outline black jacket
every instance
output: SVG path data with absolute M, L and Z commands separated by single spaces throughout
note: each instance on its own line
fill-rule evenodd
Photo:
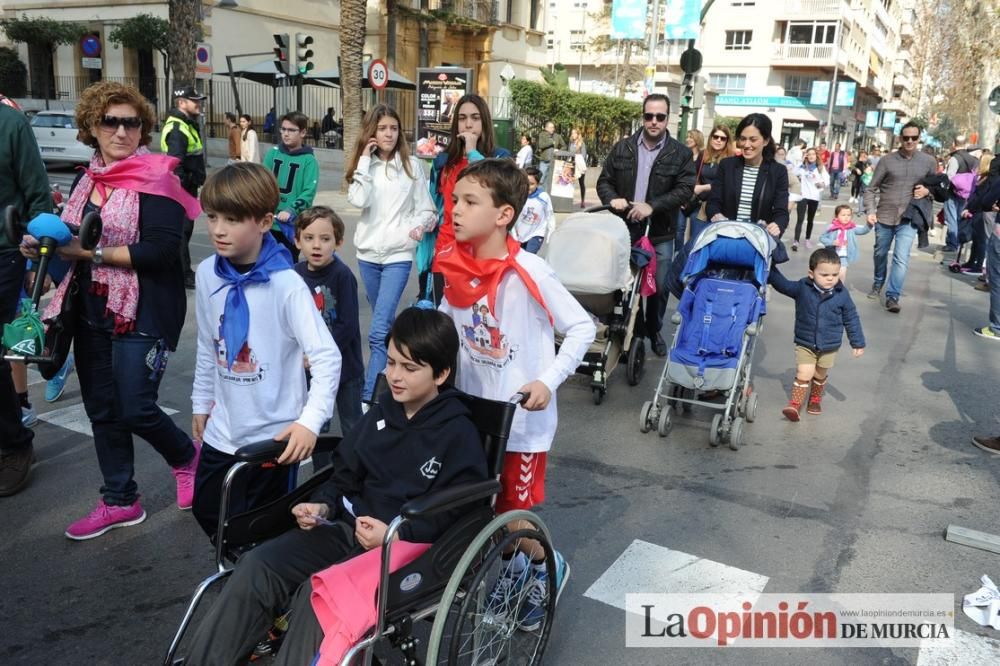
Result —
M 691 150 L 665 133 L 665 142 L 651 168 L 645 200 L 653 209 L 649 237 L 653 244 L 675 238 L 677 211 L 692 199 L 695 176 L 695 169 Z M 607 206 L 613 199 L 622 198 L 632 201 L 634 197 L 638 157 L 638 142 L 643 134 L 641 130 L 634 135 L 615 144 L 605 161 L 596 188 L 602 203 Z
M 984 212 L 990 212 L 994 204 L 1000 200 L 1000 159 L 994 159 L 990 166 L 987 179 L 983 182 L 979 183 L 967 202 L 966 208 L 973 213 Z
M 763 161 L 760 166 L 754 192 L 751 208 L 751 220 L 777 224 L 783 233 L 789 223 L 788 196 L 788 172 L 786 167 L 772 159 Z M 712 182 L 706 211 L 709 221 L 715 215 L 720 213 L 730 220 L 735 220 L 739 208 L 744 166 L 743 157 L 733 156 L 722 160 Z
M 384 393 L 338 446 L 334 453 L 332 477 L 313 494 L 312 501 L 326 503 L 330 508 L 330 516 L 353 525 L 355 516 L 372 516 L 388 524 L 398 515 L 403 503 L 431 492 L 464 483 L 487 480 L 487 463 L 478 432 L 469 418 L 469 412 L 456 389 L 445 389 L 407 421 L 401 402 L 396 402 L 389 392 Z M 408 522 L 400 531 L 400 539 L 416 542 L 432 542 L 470 508 L 461 508 L 439 513 L 425 520 Z M 344 497 L 352 504 L 354 517 L 344 507 Z
M 175 171 L 179 178 L 184 189 L 196 197 L 199 189 L 206 179 L 206 172 L 204 152 L 188 155 L 187 151 L 188 143 L 187 139 L 180 131 L 174 130 L 166 136 L 167 154 L 180 159 L 180 164 Z M 191 120 L 186 114 L 175 108 L 167 115 L 179 118 L 188 125 L 191 132 L 200 137 L 198 123 Z

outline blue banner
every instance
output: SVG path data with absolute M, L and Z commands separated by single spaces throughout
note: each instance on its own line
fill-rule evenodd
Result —
M 826 106 L 829 98 L 830 82 L 828 81 L 812 81 L 811 92 L 809 103 L 813 105 Z
M 611 20 L 611 39 L 643 39 L 646 35 L 646 20 L 648 5 L 645 0 L 614 0 L 612 7 Z
M 884 111 L 883 114 L 882 123 L 882 127 L 887 129 L 895 127 L 896 121 L 896 111 Z
M 879 124 L 879 110 L 871 110 L 866 112 L 866 116 L 865 125 L 868 128 L 877 128 Z
M 856 90 L 856 82 L 839 82 L 837 86 L 837 92 L 834 105 L 842 107 L 850 107 L 854 105 Z
M 701 0 L 667 0 L 665 10 L 665 25 L 664 38 L 670 40 L 698 39 L 700 32 L 700 26 Z

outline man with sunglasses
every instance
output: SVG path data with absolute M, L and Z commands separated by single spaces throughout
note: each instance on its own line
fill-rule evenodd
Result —
M 645 98 L 643 105 L 643 129 L 617 143 L 606 158 L 596 187 L 601 201 L 624 219 L 629 227 L 633 242 L 644 232 L 647 218 L 650 224 L 649 239 L 656 251 L 656 278 L 658 293 L 647 298 L 644 312 L 645 332 L 655 353 L 661 357 L 667 354 L 667 346 L 660 332 L 667 305 L 668 292 L 666 286 L 673 256 L 678 210 L 694 196 L 695 168 L 690 149 L 670 136 L 667 126 L 670 110 L 668 97 L 661 94 L 651 94 Z
M 905 280 L 913 242 L 917 234 L 917 228 L 907 220 L 900 220 L 912 199 L 924 199 L 931 191 L 920 182 L 935 174 L 937 165 L 933 157 L 918 150 L 921 128 L 912 121 L 902 127 L 899 149 L 880 158 L 871 180 L 864 193 L 864 201 L 868 224 L 875 229 L 874 275 L 872 288 L 868 296 L 871 300 L 880 298 L 882 288 L 886 283 L 887 264 L 890 249 L 892 245 L 892 267 L 889 273 L 885 296 L 885 309 L 893 314 L 900 311 L 899 301 Z
M 193 86 L 183 86 L 174 91 L 175 108 L 169 113 L 163 125 L 161 136 L 161 151 L 177 158 L 181 162 L 175 171 L 178 176 L 184 189 L 196 198 L 200 187 L 206 180 L 206 170 L 204 149 L 199 129 L 198 122 L 201 111 L 201 102 L 207 97 L 198 92 Z M 189 245 L 194 226 L 194 220 L 184 220 L 184 242 L 182 246 L 182 262 L 185 278 L 185 287 L 193 290 L 195 277 L 191 265 Z

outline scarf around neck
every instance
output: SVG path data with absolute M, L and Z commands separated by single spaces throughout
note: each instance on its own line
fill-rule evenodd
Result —
M 550 323 L 555 322 L 546 305 L 537 284 L 527 269 L 516 260 L 516 256 L 521 250 L 520 244 L 509 234 L 506 239 L 508 255 L 501 259 L 477 259 L 472 256 L 471 249 L 467 244 L 454 242 L 444 248 L 435 256 L 434 270 L 442 272 L 445 278 L 444 294 L 450 304 L 458 308 L 468 308 L 486 296 L 488 306 L 491 312 L 495 312 L 496 298 L 499 285 L 507 271 L 512 270 L 521 278 L 529 293 L 547 314 Z
M 231 368 L 234 361 L 248 338 L 250 319 L 249 307 L 244 292 L 245 285 L 249 283 L 269 283 L 271 273 L 292 268 L 291 256 L 288 250 L 276 241 L 270 233 L 265 233 L 259 257 L 253 267 L 246 273 L 240 273 L 227 258 L 216 255 L 215 259 L 214 272 L 224 283 L 213 294 L 229 287 L 225 300 L 221 330 L 226 349 L 227 368 Z
M 835 218 L 831 223 L 829 229 L 838 231 L 838 235 L 836 245 L 840 246 L 846 244 L 847 238 L 847 232 L 854 229 L 858 226 L 852 221 L 845 223 L 841 222 L 840 220 Z

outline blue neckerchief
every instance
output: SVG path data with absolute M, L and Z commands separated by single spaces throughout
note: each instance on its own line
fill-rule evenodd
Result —
M 290 252 L 275 240 L 270 233 L 265 233 L 259 257 L 253 268 L 245 274 L 240 274 L 228 259 L 217 255 L 214 268 L 216 275 L 225 282 L 212 295 L 230 286 L 225 301 L 222 326 L 222 336 L 226 346 L 227 368 L 231 368 L 237 355 L 247 340 L 249 328 L 249 308 L 243 291 L 245 284 L 255 282 L 264 283 L 268 282 L 270 273 L 291 268 L 292 264 Z
M 528 198 L 536 198 L 540 196 L 543 192 L 543 188 L 540 186 L 535 189 L 535 190 L 530 193 L 529 192 Z

